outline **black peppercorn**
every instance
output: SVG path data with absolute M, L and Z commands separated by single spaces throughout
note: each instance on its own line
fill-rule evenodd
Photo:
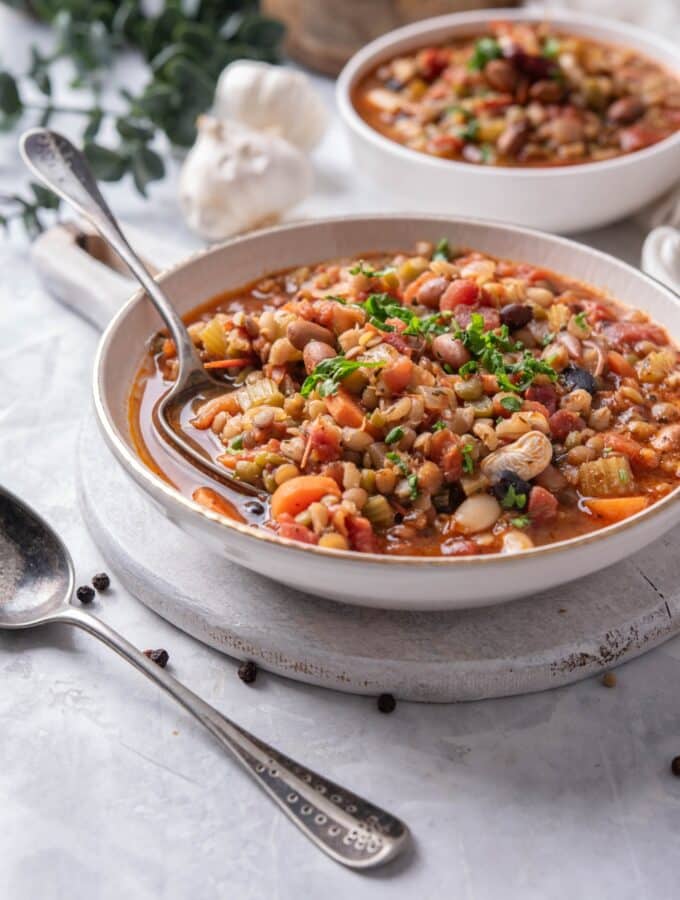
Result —
M 377 702 L 378 709 L 381 713 L 388 714 L 393 712 L 396 707 L 396 701 L 393 695 L 387 693 L 379 695 Z
M 248 660 L 241 664 L 238 669 L 238 676 L 244 683 L 249 684 L 253 683 L 256 679 L 257 675 L 257 667 L 254 661 Z
M 148 649 L 144 651 L 144 655 L 162 668 L 165 668 L 169 660 L 169 655 L 167 651 L 161 648 L 162 649 Z
M 676 756 L 671 763 L 671 771 L 674 776 L 680 777 L 680 756 Z
M 76 595 L 79 601 L 83 604 L 87 604 L 91 603 L 95 596 L 95 592 L 91 586 L 87 585 L 83 585 L 77 588 Z
M 92 579 L 92 584 L 95 589 L 100 592 L 108 589 L 110 585 L 110 579 L 107 573 L 102 572 L 95 575 Z

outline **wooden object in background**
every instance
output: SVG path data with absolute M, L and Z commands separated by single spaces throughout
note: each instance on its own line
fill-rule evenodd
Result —
M 262 0 L 261 5 L 263 12 L 284 22 L 287 28 L 286 49 L 290 56 L 311 68 L 329 75 L 337 75 L 344 64 L 357 50 L 376 37 L 401 26 L 419 20 L 443 14 L 470 10 L 519 5 L 518 0 Z

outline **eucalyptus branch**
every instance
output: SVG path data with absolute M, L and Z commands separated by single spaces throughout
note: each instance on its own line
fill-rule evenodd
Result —
M 184 148 L 194 143 L 196 118 L 211 105 L 217 79 L 225 65 L 241 57 L 276 62 L 284 28 L 279 22 L 259 15 L 256 0 L 167 0 L 158 15 L 149 15 L 142 0 L 25 0 L 4 0 L 50 25 L 56 43 L 47 55 L 32 47 L 29 69 L 18 75 L 0 68 L 0 129 L 11 130 L 27 115 L 37 115 L 40 125 L 47 125 L 54 115 L 75 115 L 84 121 L 81 141 L 97 178 L 116 182 L 129 173 L 138 191 L 145 196 L 148 184 L 165 176 L 165 165 L 157 148 L 165 143 Z M 137 50 L 148 64 L 150 77 L 140 92 L 121 91 L 122 108 L 115 112 L 100 106 L 101 85 L 118 53 L 126 49 Z M 1 226 L 20 219 L 31 235 L 43 227 L 42 211 L 58 209 L 58 202 L 50 192 L 31 184 L 33 197 L 29 200 L 15 193 L 0 200 L 12 209 L 0 217 Z M 74 105 L 52 101 L 52 65 L 68 59 L 73 70 L 72 87 L 90 92 L 90 104 Z M 104 121 L 112 121 L 119 140 L 115 146 L 104 146 L 96 141 Z M 23 99 L 27 80 L 45 97 L 44 102 Z

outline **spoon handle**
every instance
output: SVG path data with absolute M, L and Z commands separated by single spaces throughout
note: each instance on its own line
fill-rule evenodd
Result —
M 149 298 L 162 318 L 176 344 L 180 366 L 188 371 L 194 368 L 202 368 L 193 344 L 181 319 L 142 262 L 130 246 L 102 195 L 84 154 L 62 135 L 46 128 L 34 128 L 23 134 L 20 141 L 20 151 L 27 166 L 44 184 L 66 201 L 95 227 L 118 254 L 143 286 Z
M 398 854 L 408 840 L 408 828 L 403 822 L 391 814 L 301 765 L 233 723 L 153 662 L 115 631 L 91 614 L 73 607 L 69 607 L 55 617 L 60 621 L 72 624 L 92 634 L 159 685 L 209 730 L 221 745 L 232 753 L 266 793 L 314 844 L 335 860 L 353 869 L 365 869 L 379 866 Z

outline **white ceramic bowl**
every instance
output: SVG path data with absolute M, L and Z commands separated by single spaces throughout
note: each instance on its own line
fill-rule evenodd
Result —
M 97 417 L 107 442 L 126 471 L 172 521 L 220 554 L 246 567 L 307 592 L 358 605 L 415 610 L 464 608 L 496 603 L 558 585 L 626 558 L 680 521 L 680 490 L 626 521 L 591 534 L 518 554 L 452 558 L 395 557 L 330 550 L 279 538 L 274 533 L 235 523 L 189 500 L 148 469 L 136 455 L 128 428 L 127 407 L 128 393 L 148 336 L 160 326 L 160 320 L 138 291 L 107 327 L 99 346 L 94 373 L 94 398 Z M 160 280 L 178 310 L 183 314 L 216 294 L 252 281 L 271 271 L 338 256 L 411 248 L 417 239 L 436 241 L 445 235 L 453 246 L 479 249 L 501 257 L 533 262 L 606 289 L 616 298 L 647 311 L 676 337 L 680 336 L 680 305 L 669 290 L 626 264 L 574 242 L 526 230 L 471 220 L 416 216 L 373 216 L 321 220 L 266 230 L 199 253 L 161 275 Z
M 653 146 L 612 160 L 552 168 L 520 168 L 483 166 L 440 159 L 407 148 L 381 135 L 360 117 L 350 99 L 354 88 L 363 76 L 380 63 L 396 55 L 455 37 L 478 33 L 493 20 L 548 21 L 560 30 L 633 48 L 680 74 L 680 47 L 653 34 L 609 19 L 559 11 L 536 11 L 500 9 L 453 14 L 426 20 L 394 31 L 370 43 L 351 58 L 338 78 L 336 94 L 338 107 L 348 133 L 357 169 L 400 200 L 404 209 L 453 215 L 471 215 L 558 232 L 567 233 L 597 227 L 630 214 L 672 186 L 680 177 L 680 131 Z

